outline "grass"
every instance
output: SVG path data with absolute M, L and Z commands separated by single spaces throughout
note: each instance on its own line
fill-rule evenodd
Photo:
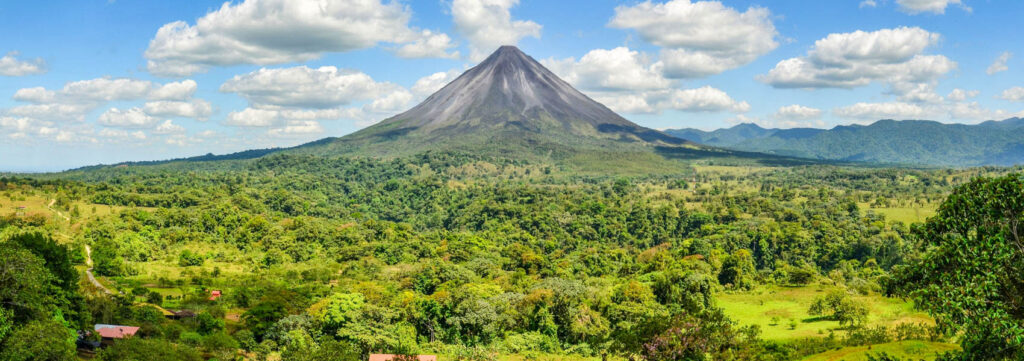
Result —
M 819 318 L 808 314 L 808 309 L 815 298 L 826 293 L 835 287 L 814 285 L 801 287 L 767 287 L 748 292 L 730 293 L 723 293 L 716 295 L 716 300 L 730 318 L 742 325 L 760 325 L 763 339 L 783 341 L 811 337 L 823 337 L 832 331 L 841 329 L 838 322 Z M 870 311 L 866 326 L 885 325 L 889 326 L 905 322 L 931 324 L 935 322 L 925 313 L 914 310 L 911 303 L 878 295 L 854 296 L 867 305 Z M 773 322 L 774 317 L 778 317 L 778 323 Z M 791 327 L 791 321 L 795 321 L 795 327 Z
M 936 354 L 959 349 L 956 345 L 945 343 L 910 340 L 868 346 L 846 347 L 821 353 L 804 358 L 803 361 L 864 361 L 868 360 L 868 355 L 872 354 L 876 354 L 884 352 L 896 357 L 917 360 L 921 359 L 930 361 L 936 359 Z
M 883 208 L 869 208 L 870 210 L 882 215 L 887 219 L 895 220 L 906 224 L 917 223 L 921 223 L 925 222 L 926 218 L 935 214 L 936 210 L 934 206 L 931 205 L 923 208 L 919 207 L 905 207 Z

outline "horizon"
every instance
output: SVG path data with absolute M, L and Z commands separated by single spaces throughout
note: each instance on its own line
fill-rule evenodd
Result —
M 179 158 L 207 154 L 226 154 L 252 149 L 293 146 L 323 138 L 343 136 L 408 109 L 504 44 L 516 46 L 577 88 L 636 124 L 655 129 L 693 128 L 708 131 L 750 122 L 765 128 L 833 128 L 840 125 L 869 124 L 882 119 L 910 119 L 969 124 L 1024 115 L 1020 60 L 1021 45 L 1011 39 L 1013 14 L 1024 12 L 1024 4 L 995 4 L 970 1 L 855 1 L 821 4 L 775 4 L 753 1 L 606 2 L 594 7 L 570 3 L 453 1 L 369 2 L 364 10 L 383 21 L 370 32 L 349 27 L 343 11 L 303 12 L 304 2 L 247 1 L 159 4 L 121 0 L 49 4 L 17 3 L 0 7 L 4 30 L 27 33 L 0 50 L 0 139 L 0 172 L 48 172 L 99 164 Z M 281 17 L 273 32 L 260 31 L 266 14 Z M 560 21 L 552 15 L 577 7 L 573 22 Z M 663 35 L 663 27 L 690 30 L 686 36 Z M 737 30 L 726 34 L 710 30 L 722 25 Z M 832 19 L 821 14 L 850 15 Z

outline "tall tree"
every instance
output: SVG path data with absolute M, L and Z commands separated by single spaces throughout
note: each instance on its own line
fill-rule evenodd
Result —
M 914 298 L 917 304 L 929 311 L 941 325 L 962 333 L 961 345 L 963 350 L 956 358 L 964 360 L 1024 360 L 1024 238 L 1024 175 L 1016 174 L 993 179 L 979 178 L 955 189 L 940 207 L 937 213 L 918 232 L 922 239 L 925 253 L 908 267 L 894 272 L 896 289 L 903 294 Z

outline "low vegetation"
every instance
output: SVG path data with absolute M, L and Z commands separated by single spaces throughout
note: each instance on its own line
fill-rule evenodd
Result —
M 368 353 L 437 354 L 447 360 L 645 359 L 649 360 L 736 359 L 788 360 L 863 354 L 864 347 L 886 353 L 884 357 L 943 357 L 1011 359 L 1020 355 L 1021 345 L 1004 342 L 1020 335 L 1019 257 L 1013 238 L 1020 188 L 1012 169 L 982 168 L 955 171 L 847 168 L 827 166 L 779 168 L 704 164 L 672 174 L 623 177 L 581 175 L 552 164 L 475 157 L 456 153 L 430 153 L 415 157 L 384 160 L 283 155 L 195 164 L 176 163 L 91 169 L 63 174 L 0 178 L 0 203 L 33 198 L 36 205 L 54 200 L 53 208 L 40 216 L 11 211 L 0 218 L 0 356 L 14 360 L 38 352 L 28 337 L 46 334 L 52 359 L 73 359 L 77 332 L 98 323 L 140 326 L 136 338 L 118 341 L 94 354 L 99 359 L 151 358 L 160 360 L 231 359 L 339 360 L 364 358 Z M 942 204 L 926 224 L 890 219 L 861 205 L 884 208 L 879 198 L 899 204 Z M 983 322 L 960 317 L 962 308 L 983 311 L 986 319 L 1006 326 L 977 333 Z M 961 283 L 940 282 L 945 265 L 967 268 Z M 948 256 L 981 242 L 993 252 L 967 254 L 956 261 Z M 110 295 L 85 280 L 88 262 Z M 975 217 L 958 224 L 953 221 L 965 209 L 977 209 Z M 949 292 L 966 295 L 949 304 L 936 301 Z M 985 239 L 966 230 L 983 225 Z M 985 346 L 1001 342 L 1007 346 L 995 353 Z M 979 176 L 998 176 L 997 180 L 972 180 Z

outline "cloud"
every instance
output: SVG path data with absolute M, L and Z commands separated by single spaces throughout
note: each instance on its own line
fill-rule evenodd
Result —
M 16 91 L 12 98 L 15 100 L 19 101 L 35 103 L 48 103 L 53 102 L 56 98 L 56 92 L 40 87 L 34 87 L 30 88 L 23 88 Z
M 194 80 L 186 80 L 164 84 L 130 78 L 113 78 L 105 77 L 66 83 L 61 89 L 53 90 L 41 87 L 23 88 L 16 91 L 12 98 L 17 101 L 27 103 L 0 110 L 0 115 L 25 118 L 53 132 L 36 132 L 41 136 L 58 137 L 67 142 L 77 141 L 94 142 L 92 126 L 96 124 L 112 127 L 133 128 L 153 128 L 165 117 L 185 117 L 203 120 L 212 114 L 212 107 L 209 102 L 192 98 L 197 86 Z M 85 121 L 89 113 L 112 102 L 137 101 L 151 98 L 144 106 L 120 107 L 110 108 L 98 116 L 95 123 Z M 31 132 L 19 132 L 25 136 Z M 156 100 L 151 99 L 176 99 L 172 100 Z
M 665 110 L 675 110 L 689 112 L 725 112 L 742 113 L 750 110 L 750 106 L 747 102 L 735 100 L 722 90 L 708 86 L 698 88 L 686 89 L 668 89 L 622 93 L 623 92 L 590 92 L 588 95 L 616 112 L 629 113 L 659 113 Z
M 16 50 L 8 53 L 0 59 L 0 75 L 5 76 L 24 76 L 38 74 L 42 74 L 47 72 L 46 64 L 40 57 L 32 60 L 21 60 L 17 58 L 19 54 Z
M 306 136 L 304 135 L 318 134 L 323 133 L 323 129 L 319 122 L 308 120 L 304 121 L 289 121 L 285 126 L 268 130 L 268 134 L 272 136 L 279 137 Z
M 220 88 L 221 92 L 237 93 L 252 104 L 264 104 L 290 107 L 331 108 L 352 103 L 356 101 L 376 99 L 395 90 L 400 87 L 391 83 L 377 82 L 365 73 L 328 66 L 315 69 L 303 66 L 289 68 L 271 69 L 264 68 L 250 73 L 237 75 L 224 83 Z
M 112 138 L 120 140 L 128 140 L 132 139 L 137 140 L 145 140 L 147 137 L 144 131 L 135 131 L 131 132 L 121 129 L 105 128 L 100 130 L 97 134 L 102 137 L 107 138 Z
M 890 93 L 901 97 L 901 101 L 934 101 L 938 95 L 932 94 L 939 78 L 956 68 L 957 63 L 941 55 L 924 55 L 924 50 L 940 41 L 940 35 L 917 28 L 903 27 L 894 29 L 884 29 L 871 32 L 857 31 L 850 33 L 833 33 L 815 43 L 806 56 L 782 60 L 767 74 L 757 78 L 777 88 L 852 88 L 865 86 L 875 81 L 887 85 Z
M 644 40 L 661 47 L 660 59 L 664 64 L 663 70 L 666 76 L 677 78 L 693 78 L 717 74 L 742 66 L 775 49 L 779 45 L 775 38 L 779 35 L 770 19 L 770 10 L 754 6 L 742 13 L 717 1 L 705 1 L 673 0 L 665 3 L 653 3 L 648 1 L 632 6 L 620 6 L 615 9 L 615 15 L 608 24 L 612 27 L 634 29 Z
M 670 86 L 672 82 L 661 75 L 659 64 L 651 64 L 647 56 L 624 47 L 620 47 L 609 50 L 601 49 L 592 50 L 583 56 L 577 63 L 573 57 L 561 60 L 548 59 L 544 61 L 545 65 L 565 80 L 573 85 L 582 89 L 599 91 L 644 90 L 663 89 Z
M 980 92 L 977 90 L 965 90 L 957 88 L 949 93 L 946 98 L 951 101 L 964 101 L 964 100 L 976 97 Z
M 250 107 L 239 111 L 230 112 L 226 118 L 224 123 L 227 125 L 243 127 L 278 127 L 293 121 L 308 120 L 330 120 L 346 118 L 353 119 L 357 119 L 361 118 L 363 114 L 360 109 L 344 108 L 324 109 L 290 109 L 277 107 L 261 108 Z
M 455 59 L 459 57 L 459 51 L 449 52 L 450 49 L 456 46 L 448 35 L 443 33 L 435 33 L 429 30 L 422 30 L 419 37 L 415 40 L 398 48 L 395 52 L 397 56 L 405 58 L 442 58 Z
M 1024 87 L 1017 86 L 1017 87 L 1010 88 L 1003 91 L 998 98 L 1009 101 L 1016 102 L 1024 102 Z
M 871 8 L 877 7 L 877 2 L 874 0 L 863 0 L 859 5 L 860 8 L 872 7 Z
M 422 97 L 428 96 L 439 90 L 460 75 L 459 71 L 453 69 L 446 72 L 438 72 L 418 79 L 410 89 L 415 95 Z
M 151 91 L 148 98 L 155 100 L 185 100 L 191 98 L 197 89 L 197 83 L 193 80 L 187 79 L 179 82 L 173 82 L 167 83 Z
M 912 119 L 919 119 L 927 113 L 920 105 L 901 102 L 871 103 L 860 102 L 849 106 L 834 109 L 833 113 L 840 117 L 872 122 L 881 119 L 893 119 L 897 120 Z
M 146 102 L 143 107 L 144 111 L 150 115 L 162 117 L 180 117 L 191 118 L 199 120 L 206 120 L 212 113 L 212 107 L 210 103 L 204 100 L 198 99 L 187 101 L 166 101 L 166 100 Z
M 159 120 L 147 114 L 142 109 L 135 107 L 122 110 L 118 108 L 114 107 L 101 114 L 97 120 L 99 124 L 107 126 L 130 128 L 148 128 L 153 126 Z
M 21 105 L 6 109 L 6 114 L 48 121 L 83 121 L 85 114 L 95 108 L 91 105 L 75 104 L 31 104 L 27 105 Z
M 129 78 L 96 78 L 96 79 L 68 82 L 58 94 L 67 101 L 88 102 L 115 101 L 140 99 L 146 97 L 155 85 L 151 82 Z
M 483 59 L 501 45 L 517 45 L 522 38 L 531 36 L 539 39 L 542 26 L 532 21 L 517 20 L 513 21 L 511 17 L 510 9 L 518 4 L 518 0 L 453 0 L 451 4 L 451 14 L 457 31 L 469 40 L 470 56 L 471 61 L 479 61 Z
M 169 118 L 159 125 L 154 129 L 154 133 L 159 134 L 176 134 L 185 132 L 185 128 L 179 125 L 173 123 Z
M 578 60 L 574 58 L 558 59 L 551 58 L 542 60 L 543 64 L 575 87 L 616 112 L 631 113 L 658 113 L 668 109 L 693 112 L 746 112 L 751 107 L 746 102 L 734 100 L 723 91 L 709 86 L 690 89 L 676 89 L 676 82 L 661 75 L 661 62 L 652 63 L 647 55 L 624 47 L 611 49 L 593 49 Z
M 708 112 L 727 111 L 740 113 L 749 111 L 750 107 L 747 102 L 740 101 L 736 101 L 723 91 L 709 86 L 705 86 L 700 88 L 680 90 L 673 90 L 666 101 L 667 105 L 665 108 L 693 112 Z
M 1003 52 L 1000 56 L 996 58 L 993 62 L 986 70 L 986 74 L 991 75 L 1004 71 L 1008 70 L 1007 62 L 1012 58 L 1012 53 L 1008 52 Z
M 947 7 L 951 5 L 958 5 L 963 9 L 968 12 L 972 11 L 971 8 L 965 5 L 959 0 L 896 0 L 900 10 L 910 14 L 917 14 L 927 12 L 938 14 L 944 14 Z
M 373 47 L 380 43 L 414 44 L 407 48 L 399 47 L 398 54 L 416 57 L 442 55 L 450 57 L 444 50 L 452 47 L 446 35 L 423 31 L 407 26 L 412 14 L 409 9 L 398 2 L 383 3 L 378 0 L 350 0 L 328 1 L 306 0 L 247 0 L 240 3 L 225 2 L 220 8 L 206 14 L 191 25 L 183 21 L 177 21 L 163 25 L 157 32 L 144 54 L 149 72 L 162 76 L 184 76 L 204 71 L 211 66 L 246 64 L 268 65 L 311 60 L 330 52 L 345 52 Z
M 794 104 L 788 106 L 780 107 L 775 114 L 775 118 L 786 120 L 808 120 L 820 118 L 823 112 L 819 109 Z

